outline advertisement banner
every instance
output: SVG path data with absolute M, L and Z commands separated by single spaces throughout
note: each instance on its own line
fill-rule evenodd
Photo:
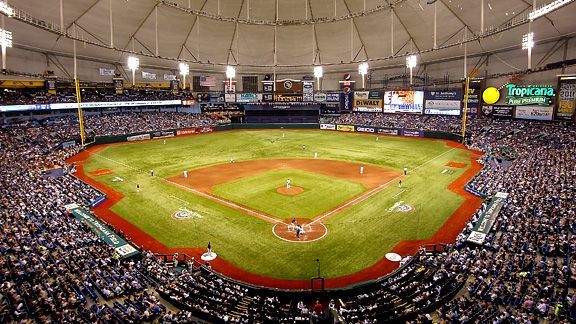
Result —
M 399 133 L 403 136 L 412 137 L 424 137 L 424 132 L 419 130 L 401 130 L 401 133 Z
M 355 127 L 351 125 L 337 125 L 335 130 L 348 132 L 353 132 L 355 131 Z
M 467 241 L 477 244 L 482 245 L 487 235 L 489 234 L 492 227 L 496 221 L 501 209 L 505 206 L 508 195 L 507 193 L 498 192 L 494 197 L 484 212 L 480 217 L 476 225 L 471 233 L 468 238 Z
M 89 212 L 82 207 L 76 204 L 70 204 L 65 206 L 68 211 L 78 220 L 88 226 L 93 233 L 94 233 L 108 245 L 116 250 L 114 251 L 122 258 L 124 258 L 139 254 L 139 252 L 131 245 L 126 242 L 113 231 L 102 223 Z
M 575 116 L 576 108 L 576 76 L 562 76 L 558 78 L 558 99 L 556 104 L 555 117 L 556 120 L 562 120 L 569 121 L 574 120 Z
M 318 93 L 314 94 L 314 101 L 317 102 L 326 102 L 327 98 L 327 95 L 324 93 Z
M 188 128 L 186 129 L 181 129 L 176 131 L 176 134 L 177 136 L 186 135 L 196 134 L 197 132 L 196 128 Z
M 314 84 L 313 82 L 305 81 L 303 83 L 303 101 L 308 102 L 314 101 Z
M 149 140 L 151 138 L 150 134 L 142 134 L 140 135 L 136 135 L 127 137 L 127 141 L 132 141 L 145 140 Z
M 165 81 L 172 81 L 176 80 L 176 75 L 166 74 L 164 74 L 163 77 Z
M 301 94 L 274 94 L 274 101 L 279 102 L 302 102 L 303 100 L 303 98 Z
M 399 136 L 400 134 L 399 130 L 395 129 L 385 129 L 381 128 L 379 129 L 378 130 L 378 134 L 389 135 Z
M 151 134 L 152 138 L 163 138 L 174 137 L 175 135 L 173 131 L 161 131 L 157 132 L 154 132 Z
M 115 74 L 115 69 L 101 68 L 99 68 L 99 75 L 104 76 L 114 76 Z
M 145 79 L 154 80 L 156 79 L 156 75 L 155 73 L 151 73 L 143 71 L 142 72 L 142 78 Z
M 432 115 L 445 115 L 458 116 L 461 114 L 462 94 L 462 90 L 454 90 L 450 91 L 425 91 L 425 114 Z
M 384 113 L 416 113 L 421 114 L 423 110 L 424 102 L 424 91 L 386 91 L 384 95 Z
M 329 102 L 336 103 L 340 102 L 340 93 L 327 93 L 326 96 L 326 102 Z
M 479 115 L 482 103 L 481 96 L 484 86 L 484 80 L 470 80 L 469 82 L 468 89 L 467 116 L 471 117 L 475 117 Z M 466 86 L 464 81 L 463 88 L 463 93 L 465 93 L 465 88 Z
M 250 93 L 242 93 L 236 95 L 236 102 L 241 103 L 245 103 L 258 102 L 262 101 L 262 94 Z
M 225 96 L 225 102 L 231 103 L 236 102 L 236 94 L 232 93 L 226 93 Z
M 198 128 L 198 133 L 202 133 L 200 134 L 206 133 L 210 133 L 215 131 L 215 128 L 213 127 L 202 127 Z
M 325 130 L 336 130 L 336 125 L 334 124 L 320 124 L 320 129 Z
M 376 129 L 371 127 L 360 126 L 356 126 L 356 130 L 357 132 L 374 133 L 376 132 Z
M 122 94 L 124 89 L 123 81 L 124 81 L 123 79 L 119 78 L 115 78 L 113 79 L 115 91 L 116 94 Z
M 511 119 L 514 115 L 514 106 L 505 106 L 487 105 L 483 105 L 481 110 L 483 115 L 487 117 L 498 118 L 506 118 Z
M 354 94 L 354 111 L 365 112 L 382 112 L 383 97 L 383 93 L 376 91 L 355 91 Z
M 351 111 L 353 108 L 353 103 L 354 99 L 353 94 L 352 92 L 344 92 L 340 98 L 340 110 Z
M 553 87 L 548 85 L 517 85 L 512 83 L 506 85 L 506 104 L 518 106 L 525 105 L 538 105 L 547 106 L 552 105 L 555 97 L 555 92 Z
M 517 106 L 515 110 L 514 117 L 517 119 L 539 120 L 546 121 L 551 121 L 553 116 L 553 106 Z
M 83 102 L 80 104 L 82 108 L 97 108 L 120 107 L 131 107 L 146 106 L 181 105 L 183 101 L 179 100 L 160 100 L 158 101 L 134 101 L 112 102 Z M 50 109 L 54 110 L 65 109 L 76 109 L 79 105 L 76 103 L 57 103 L 53 104 L 50 104 Z

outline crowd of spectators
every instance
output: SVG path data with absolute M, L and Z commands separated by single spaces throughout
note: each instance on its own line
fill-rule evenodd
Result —
M 0 239 L 0 322 L 29 320 L 82 322 L 111 321 L 135 322 L 144 321 L 186 322 L 197 316 L 216 321 L 239 322 L 320 322 L 330 318 L 340 318 L 353 323 L 371 323 L 385 319 L 399 321 L 459 323 L 474 322 L 513 323 L 548 322 L 568 323 L 576 321 L 575 264 L 576 244 L 576 127 L 567 124 L 487 119 L 470 120 L 467 146 L 486 152 L 481 160 L 486 166 L 467 186 L 490 197 L 497 192 L 509 193 L 507 201 L 483 245 L 470 244 L 466 239 L 490 202 L 490 198 L 479 208 L 453 244 L 437 255 L 422 251 L 392 276 L 370 285 L 345 292 L 334 301 L 316 302 L 309 299 L 297 303 L 290 295 L 258 290 L 230 281 L 215 274 L 208 268 L 189 267 L 175 272 L 164 262 L 144 251 L 140 260 L 123 261 L 84 225 L 66 213 L 64 206 L 70 202 L 88 206 L 100 193 L 67 173 L 55 177 L 46 175 L 43 170 L 66 165 L 63 159 L 77 152 L 78 148 L 52 149 L 77 134 L 65 119 L 47 126 L 22 124 L 17 127 L 0 129 L 0 224 L 2 231 Z M 350 114 L 332 122 L 403 128 L 456 130 L 456 119 L 427 116 L 401 118 Z M 153 116 L 143 116 L 122 116 L 111 128 L 131 131 L 155 122 Z M 175 313 L 159 296 L 168 300 L 182 310 Z M 123 128 L 122 122 L 136 124 L 135 128 Z M 152 127 L 166 127 L 174 124 L 161 122 Z M 175 115 L 166 118 L 177 122 L 180 118 Z M 97 132 L 106 133 L 105 128 L 98 128 Z
M 341 124 L 346 124 L 368 126 L 389 128 L 402 129 L 425 130 L 432 130 L 456 133 L 460 133 L 462 121 L 459 116 L 428 115 L 414 114 L 394 114 L 372 113 L 366 113 L 352 112 L 354 113 L 344 114 L 337 116 L 321 116 L 320 123 Z
M 170 90 L 150 89 L 124 89 L 121 94 L 117 94 L 114 88 L 108 87 L 82 88 L 81 93 L 82 102 L 109 102 L 132 101 L 182 100 L 183 99 L 193 99 L 193 96 L 188 92 L 182 92 L 174 93 Z M 13 89 L 15 90 L 6 89 L 0 92 L 0 101 L 5 105 L 39 104 L 54 103 L 73 103 L 77 102 L 76 94 L 74 88 L 59 88 L 56 94 L 48 94 L 44 88 L 30 89 Z

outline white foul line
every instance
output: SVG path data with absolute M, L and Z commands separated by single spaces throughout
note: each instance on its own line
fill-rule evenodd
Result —
M 313 219 L 314 220 L 308 224 L 313 224 L 318 222 L 336 213 L 349 206 L 353 206 L 360 202 L 365 200 L 376 194 L 384 189 L 392 182 L 402 178 L 402 175 L 400 175 L 377 187 L 372 189 L 365 193 L 328 212 Z M 414 168 L 412 171 L 413 172 L 417 170 L 423 166 L 444 155 L 462 146 L 460 143 L 459 145 L 429 160 Z

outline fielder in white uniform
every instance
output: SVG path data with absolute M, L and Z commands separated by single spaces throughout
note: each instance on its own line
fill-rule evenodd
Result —
M 290 189 L 291 187 L 291 180 L 289 179 L 287 179 L 286 186 L 287 189 Z

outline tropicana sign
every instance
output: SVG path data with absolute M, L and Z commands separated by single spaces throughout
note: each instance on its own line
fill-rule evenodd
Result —
M 547 106 L 552 104 L 553 99 L 555 95 L 554 88 L 551 86 L 523 85 L 510 84 L 506 85 L 507 91 L 507 97 L 506 104 L 519 106 L 522 105 L 542 105 Z

